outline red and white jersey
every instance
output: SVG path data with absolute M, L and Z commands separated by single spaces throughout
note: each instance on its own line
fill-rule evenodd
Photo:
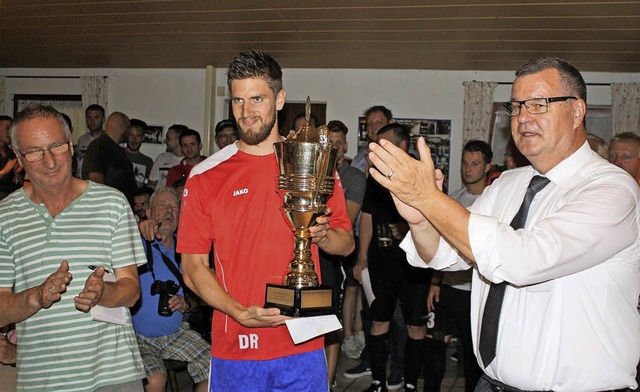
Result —
M 279 171 L 275 155 L 255 156 L 242 152 L 233 144 L 213 155 L 193 168 L 184 190 L 178 236 L 178 252 L 188 254 L 208 254 L 214 243 L 215 270 L 218 281 L 229 294 L 245 306 L 255 305 L 264 306 L 266 283 L 281 284 L 293 255 L 293 233 L 282 212 L 282 200 L 277 192 L 277 179 Z M 323 348 L 323 338 L 318 338 L 299 345 L 294 345 L 284 325 L 274 328 L 245 328 L 222 312 L 214 311 L 212 330 L 212 356 L 224 359 L 259 360 L 271 359 Z M 346 210 L 343 189 L 337 179 L 333 195 L 327 203 L 333 210 L 329 226 L 350 230 L 351 226 Z M 317 246 L 313 245 L 312 252 L 316 270 L 320 276 Z

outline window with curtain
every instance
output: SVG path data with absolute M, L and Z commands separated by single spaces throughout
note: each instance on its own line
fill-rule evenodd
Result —
M 71 120 L 73 129 L 73 140 L 75 145 L 79 137 L 86 132 L 86 125 L 84 109 L 82 103 L 82 95 L 54 95 L 32 94 L 15 94 L 13 100 L 13 112 L 14 116 L 22 109 L 30 105 L 34 105 L 38 104 L 51 106 L 62 113 L 68 115 Z

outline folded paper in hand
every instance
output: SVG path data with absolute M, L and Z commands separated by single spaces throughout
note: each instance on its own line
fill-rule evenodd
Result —
M 91 308 L 90 312 L 92 320 L 112 323 L 122 325 L 126 325 L 127 321 L 126 310 L 124 306 L 112 308 L 106 307 L 100 305 L 96 305 Z M 105 273 L 102 279 L 106 282 L 115 282 L 116 280 L 115 276 L 109 273 Z

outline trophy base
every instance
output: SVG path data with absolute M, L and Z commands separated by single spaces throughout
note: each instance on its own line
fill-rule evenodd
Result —
M 267 284 L 266 293 L 265 308 L 271 308 L 275 307 L 280 309 L 281 314 L 294 317 L 307 317 L 323 315 L 334 314 L 335 310 L 333 302 L 333 288 L 325 286 L 297 288 L 293 288 L 286 286 L 271 284 Z

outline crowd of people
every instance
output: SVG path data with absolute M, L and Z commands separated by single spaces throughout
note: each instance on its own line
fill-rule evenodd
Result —
M 446 369 L 446 347 L 454 335 L 461 343 L 465 391 L 620 391 L 636 389 L 640 356 L 640 187 L 640 138 L 634 130 L 616 135 L 608 142 L 585 131 L 586 85 L 579 71 L 561 58 L 534 58 L 517 71 L 510 101 L 504 104 L 511 118 L 512 137 L 504 154 L 506 171 L 496 170 L 490 144 L 474 139 L 463 145 L 460 171 L 463 187 L 448 194 L 443 191 L 444 175 L 434 167 L 428 145 L 421 137 L 412 151 L 410 130 L 394 121 L 391 109 L 377 104 L 364 111 L 369 148 L 348 159 L 347 125 L 337 120 L 327 122 L 328 138 L 338 149 L 335 189 L 327 204 L 330 214 L 320 216 L 309 230 L 312 241 L 312 259 L 323 283 L 336 288 L 335 311 L 344 329 L 294 345 L 279 309 L 264 307 L 266 284 L 281 284 L 293 247 L 292 231 L 283 216 L 274 178 L 279 174 L 273 144 L 282 141 L 277 115 L 286 98 L 280 65 L 267 53 L 246 50 L 232 59 L 227 74 L 234 120 L 221 120 L 214 129 L 219 152 L 203 157 L 200 133 L 182 124 L 170 125 L 165 136 L 166 151 L 154 160 L 140 152 L 147 124 L 94 104 L 85 109 L 87 131 L 74 146 L 70 119 L 49 106 L 30 106 L 13 118 L 0 115 L 0 245 L 0 357 L 2 364 L 17 364 L 18 390 L 59 391 L 163 391 L 167 382 L 167 361 L 184 361 L 196 391 L 327 391 L 334 387 L 340 352 L 360 363 L 342 374 L 348 378 L 371 376 L 370 392 L 416 391 L 421 377 L 424 392 L 440 391 Z M 211 316 L 205 331 L 194 326 L 197 312 L 209 308 Z M 294 127 L 319 126 L 317 118 L 298 117 Z

